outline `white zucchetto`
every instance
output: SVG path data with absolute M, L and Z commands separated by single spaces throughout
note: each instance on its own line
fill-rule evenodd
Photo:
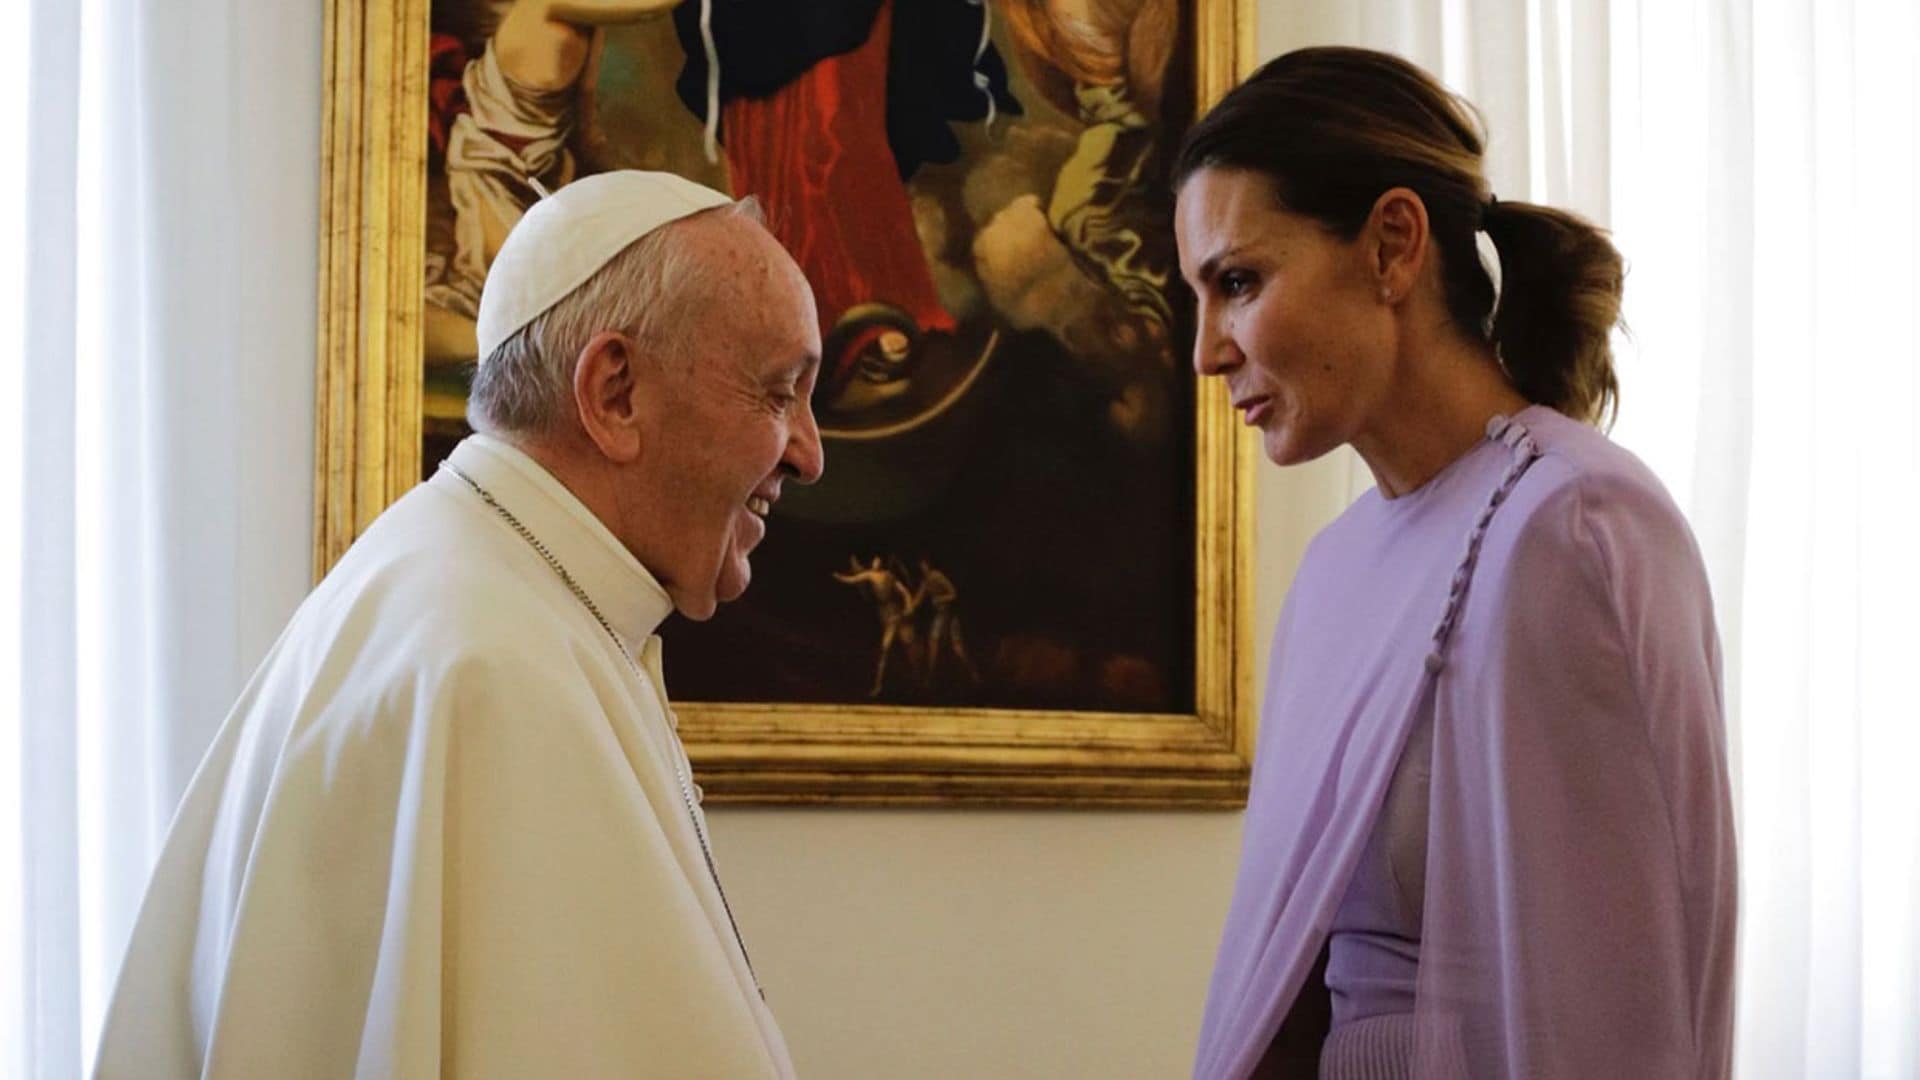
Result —
M 671 173 L 623 170 L 590 175 L 567 185 L 533 205 L 511 229 L 486 276 L 476 322 L 479 358 L 482 364 L 502 342 L 572 292 L 627 246 L 667 223 L 732 202 L 727 196 Z

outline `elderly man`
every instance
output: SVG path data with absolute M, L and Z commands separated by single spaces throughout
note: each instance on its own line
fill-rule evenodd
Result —
M 816 480 L 823 457 L 809 403 L 820 347 L 814 303 L 802 274 L 746 207 L 673 176 L 630 172 L 587 177 L 531 208 L 492 266 L 478 315 L 481 363 L 469 410 L 476 430 L 438 473 L 387 511 L 307 599 L 236 705 L 187 793 L 155 873 L 108 1016 L 98 1067 L 102 1077 L 765 1077 L 793 1072 L 719 883 L 696 794 L 661 679 L 657 627 L 672 609 L 699 620 L 748 587 L 749 558 L 784 483 Z

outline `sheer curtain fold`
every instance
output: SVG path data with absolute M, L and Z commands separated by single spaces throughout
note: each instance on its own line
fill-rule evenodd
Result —
M 71 779 L 82 806 L 75 843 L 80 856 L 77 904 L 82 932 L 73 962 L 87 1057 L 158 841 L 172 811 L 157 783 L 169 705 L 160 682 L 156 645 L 166 634 L 157 514 L 171 453 L 163 434 L 166 375 L 160 330 L 168 313 L 154 291 L 170 274 L 192 280 L 157 235 L 165 194 L 153 184 L 153 162 L 163 139 L 153 123 L 168 101 L 150 82 L 161 65 L 146 36 L 156 19 L 188 17 L 184 7 L 171 14 L 121 0 L 83 0 L 79 79 L 79 145 L 76 324 L 77 450 L 68 474 L 76 496 L 76 556 L 81 572 L 75 599 L 77 699 L 65 721 L 76 731 L 78 755 Z
M 1916 282 L 1913 149 L 1919 124 L 1912 71 L 1916 31 L 1911 4 L 1864 1 L 1754 7 L 1754 295 L 1751 309 L 1752 481 L 1747 490 L 1741 624 L 1747 634 L 1739 677 L 1747 897 L 1741 1038 L 1742 1067 L 1749 1075 L 1920 1075 L 1913 1005 L 1920 984 L 1920 789 L 1890 761 L 1916 761 L 1914 691 L 1896 681 L 1920 646 L 1915 617 L 1920 597 L 1911 563 L 1920 473 L 1912 434 L 1920 419 L 1914 388 Z
M 0 634 L 0 715 L 11 743 L 0 757 L 0 883 L 0 950 L 10 982 L 0 998 L 0 1075 L 67 1078 L 83 1073 L 148 872 L 179 796 L 241 682 L 306 587 L 311 495 L 311 436 L 321 0 L 259 6 L 229 0 L 29 0 L 17 129 L 25 132 L 24 183 L 4 190 L 23 253 L 1 243 L 6 374 L 18 382 L 1 388 L 0 499 L 0 576 L 19 592 Z
M 19 870 L 17 898 L 5 908 L 15 919 L 6 934 L 19 945 L 18 962 L 7 974 L 19 980 L 20 1008 L 15 1016 L 12 1066 L 23 1076 L 69 1076 L 79 1071 L 82 1031 L 73 971 L 80 931 L 74 900 L 79 891 L 76 836 L 77 798 L 71 782 L 77 737 L 69 722 L 77 688 L 74 662 L 75 520 L 72 489 L 62 465 L 74 459 L 75 178 L 77 171 L 77 60 L 80 34 L 78 12 L 70 6 L 50 4 L 37 7 L 28 26 L 23 120 L 27 153 L 21 230 L 20 307 L 19 396 L 6 431 L 17 443 L 17 506 L 8 508 L 19 531 L 18 563 L 7 568 L 19 585 L 18 622 L 7 640 L 17 648 L 16 688 L 8 706 L 19 718 L 14 753 L 7 756 L 18 801 L 10 854 L 17 852 Z

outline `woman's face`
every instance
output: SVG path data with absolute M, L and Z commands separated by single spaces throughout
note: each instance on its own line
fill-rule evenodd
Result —
M 1391 385 L 1396 352 L 1393 308 L 1381 295 L 1380 276 L 1370 264 L 1365 229 L 1356 241 L 1342 241 L 1313 219 L 1282 209 L 1265 177 L 1249 171 L 1209 168 L 1192 173 L 1179 193 L 1175 222 L 1181 269 L 1199 299 L 1194 365 L 1197 374 L 1222 377 L 1245 423 L 1262 431 L 1266 456 L 1281 466 L 1312 460 L 1354 439 L 1380 407 Z

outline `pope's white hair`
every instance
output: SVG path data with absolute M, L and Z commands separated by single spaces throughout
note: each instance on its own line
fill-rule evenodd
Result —
M 677 360 L 686 355 L 685 341 L 699 316 L 688 305 L 710 295 L 711 266 L 689 240 L 683 225 L 708 213 L 730 214 L 765 223 L 757 198 L 750 197 L 670 223 L 629 244 L 574 290 L 511 335 L 480 361 L 468 398 L 467 419 L 475 430 L 501 436 L 537 436 L 553 432 L 573 407 L 573 377 L 577 359 L 595 335 L 610 330 L 631 336 L 641 355 Z

